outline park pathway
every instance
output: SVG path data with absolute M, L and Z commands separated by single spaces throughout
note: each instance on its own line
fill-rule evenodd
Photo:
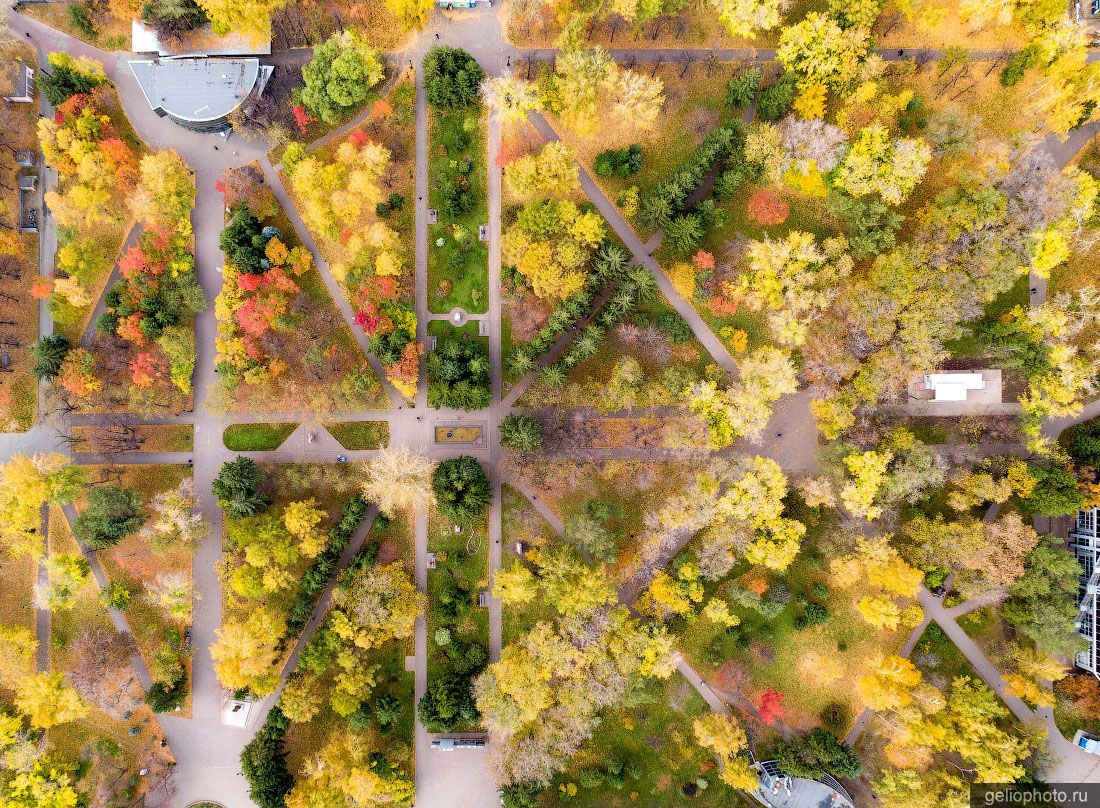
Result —
M 134 417 L 132 423 L 193 423 L 194 452 L 119 455 L 75 454 L 78 462 L 157 463 L 193 460 L 197 506 L 212 525 L 194 558 L 196 601 L 193 639 L 195 646 L 192 719 L 162 716 L 161 722 L 178 762 L 170 808 L 210 798 L 229 808 L 252 806 L 239 766 L 239 753 L 275 700 L 274 696 L 259 703 L 246 730 L 236 730 L 220 725 L 220 708 L 226 695 L 216 679 L 209 650 L 221 621 L 221 586 L 215 567 L 222 550 L 222 515 L 209 489 L 222 463 L 234 456 L 221 443 L 225 424 L 314 419 L 310 413 L 263 413 L 222 416 L 197 406 L 194 413 L 160 418 Z M 195 402 L 203 402 L 218 383 L 213 364 L 217 329 L 212 303 L 221 286 L 222 255 L 217 243 L 225 212 L 214 183 L 226 169 L 257 161 L 303 242 L 311 250 L 327 289 L 377 372 L 381 371 L 312 237 L 266 153 L 267 145 L 234 138 L 227 143 L 182 129 L 153 113 L 125 63 L 127 55 L 101 51 L 18 14 L 11 27 L 43 51 L 63 51 L 100 60 L 117 87 L 123 106 L 138 135 L 153 148 L 175 148 L 194 169 L 198 196 L 192 216 L 197 275 L 210 305 L 196 320 Z M 426 375 L 423 368 L 413 410 L 386 384 L 392 410 L 341 414 L 347 420 L 384 420 L 390 425 L 391 446 L 425 450 L 434 460 L 470 452 L 487 464 L 494 493 L 488 521 L 490 586 L 502 559 L 499 423 L 518 395 L 503 396 L 501 372 L 500 294 L 500 174 L 495 164 L 501 134 L 495 120 L 489 128 L 489 307 L 485 316 L 492 368 L 493 396 L 489 411 L 476 414 L 426 410 Z M 499 805 L 485 750 L 446 755 L 429 749 L 433 736 L 416 724 L 417 804 L 427 807 L 486 808 Z M 554 52 L 513 48 L 502 40 L 498 6 L 459 16 L 433 15 L 432 22 L 398 58 L 417 64 L 430 46 L 439 43 L 464 48 L 475 56 L 489 75 L 498 75 L 515 59 L 550 60 Z M 661 241 L 656 236 L 644 244 L 588 173 L 580 167 L 581 186 L 639 264 L 651 272 L 668 300 L 730 379 L 737 377 L 736 361 L 691 304 L 676 291 L 652 254 Z M 808 408 L 810 393 L 800 393 L 780 401 L 769 426 L 766 445 L 749 449 L 776 458 L 790 474 L 815 470 L 817 437 Z M 428 321 L 427 166 L 427 108 L 422 77 L 417 69 L 415 294 L 419 338 L 426 342 Z M 129 417 L 92 415 L 41 423 L 27 434 L 0 438 L 0 460 L 16 452 L 66 447 L 59 435 L 69 423 L 109 423 Z M 465 417 L 488 419 L 484 445 L 476 449 L 437 446 L 430 440 L 431 424 Z M 690 49 L 612 51 L 623 62 L 703 62 L 709 51 Z M 281 450 L 252 455 L 275 463 L 325 461 L 331 452 L 311 449 L 293 437 Z M 411 664 L 418 698 L 428 683 L 426 623 L 418 620 Z M 426 554 L 429 530 L 427 509 L 415 513 L 416 586 L 427 588 Z M 317 626 L 331 597 L 331 585 L 319 600 L 281 675 L 284 684 L 302 647 Z M 681 656 L 676 665 L 714 710 L 738 695 L 715 693 Z M 604 459 L 664 459 L 666 450 L 622 447 L 596 454 Z M 56 233 L 49 217 L 40 240 L 40 274 L 50 274 Z M 500 602 L 490 599 L 490 653 L 499 658 L 502 630 Z M 774 51 L 715 50 L 718 60 L 768 61 L 774 58 Z M 1063 165 L 1089 135 L 1083 129 L 1066 144 L 1044 143 Z M 883 51 L 886 59 L 936 59 L 938 50 Z M 517 486 L 557 531 L 562 521 L 532 492 Z M 546 139 L 558 135 L 542 116 L 532 115 L 532 124 Z M 340 563 L 345 564 L 368 533 L 374 511 Z M 1050 742 L 1076 766 L 1068 741 L 1055 734 Z M 311 146 L 315 148 L 358 125 L 362 115 Z M 41 308 L 40 334 L 52 333 L 45 307 Z M 1079 768 L 1058 773 L 1093 778 L 1096 770 Z M 972 60 L 1002 58 L 1002 53 L 971 52 Z M 960 634 L 953 609 L 942 616 Z M 981 675 L 999 676 L 986 659 Z M 372 452 L 348 452 L 354 460 L 368 459 Z M 42 185 L 48 187 L 54 178 L 45 170 Z M 49 637 L 48 613 L 40 635 Z M 959 647 L 969 656 L 980 649 Z M 1095 403 L 1085 413 L 1100 411 Z

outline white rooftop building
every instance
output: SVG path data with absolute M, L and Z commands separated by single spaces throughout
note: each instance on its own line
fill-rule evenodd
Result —
M 132 22 L 131 39 L 131 52 L 141 54 L 156 54 L 161 57 L 174 56 L 253 56 L 271 55 L 271 43 L 270 38 L 256 43 L 239 34 L 215 35 L 209 25 L 199 27 L 182 35 L 176 40 L 163 42 L 155 30 L 145 25 L 135 18 Z
M 943 373 L 927 374 L 923 377 L 925 389 L 933 393 L 932 401 L 957 402 L 967 400 L 970 391 L 984 390 L 987 386 L 981 372 L 965 372 L 963 373 Z

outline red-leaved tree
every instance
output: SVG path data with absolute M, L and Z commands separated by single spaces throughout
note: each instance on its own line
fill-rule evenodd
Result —
M 755 704 L 760 714 L 761 720 L 767 725 L 771 725 L 784 716 L 783 702 L 784 694 L 780 691 L 776 691 L 769 687 L 763 691 Z
M 762 189 L 754 194 L 748 203 L 747 214 L 751 220 L 762 226 L 769 226 L 783 223 L 789 217 L 789 205 L 770 190 Z

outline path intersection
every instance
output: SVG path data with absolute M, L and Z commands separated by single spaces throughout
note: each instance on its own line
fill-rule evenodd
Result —
M 170 793 L 161 796 L 159 805 L 181 808 L 206 799 L 230 808 L 252 807 L 239 762 L 240 751 L 261 725 L 280 692 L 261 701 L 242 730 L 220 725 L 220 713 L 225 694 L 215 675 L 209 651 L 221 622 L 221 582 L 215 568 L 222 553 L 222 515 L 210 491 L 221 464 L 238 456 L 224 447 L 221 434 L 230 424 L 283 421 L 302 424 L 277 451 L 243 453 L 267 463 L 330 463 L 342 452 L 353 462 L 371 459 L 372 451 L 344 451 L 326 434 L 314 443 L 306 435 L 323 430 L 310 413 L 276 412 L 218 415 L 200 405 L 215 383 L 215 322 L 213 304 L 196 318 L 195 411 L 165 417 L 49 414 L 30 432 L 0 436 L 0 460 L 35 451 L 64 451 L 79 463 L 152 464 L 193 462 L 197 506 L 211 526 L 194 559 L 193 706 L 191 718 L 160 717 L 177 764 Z M 367 340 L 268 154 L 268 143 L 233 137 L 228 143 L 183 129 L 153 113 L 126 63 L 131 54 L 101 51 L 23 15 L 13 15 L 11 29 L 37 47 L 41 64 L 49 52 L 64 51 L 101 60 L 139 137 L 152 148 L 174 148 L 194 170 L 198 197 L 192 214 L 197 277 L 210 304 L 220 290 L 223 259 L 218 243 L 226 208 L 214 184 L 226 170 L 257 161 L 301 241 L 310 251 L 329 293 L 381 378 L 381 365 L 368 352 Z M 505 481 L 525 496 L 557 532 L 562 523 L 521 480 L 503 480 L 498 427 L 531 379 L 524 379 L 506 391 L 501 377 L 501 175 L 489 170 L 489 302 L 483 321 L 492 370 L 492 404 L 484 411 L 438 410 L 427 407 L 427 371 L 422 361 L 416 400 L 408 403 L 386 383 L 390 409 L 337 413 L 339 420 L 387 422 L 391 448 L 409 447 L 437 460 L 471 453 L 485 466 L 494 492 L 489 518 L 489 580 L 502 565 L 501 486 Z M 503 41 L 499 4 L 459 17 L 436 16 L 405 50 L 392 54 L 391 66 L 419 65 L 428 48 L 438 43 L 466 49 L 492 77 L 525 59 L 550 62 L 556 53 L 548 49 L 517 49 Z M 430 752 L 433 735 L 416 724 L 416 806 L 425 808 L 497 808 L 501 801 L 487 769 L 485 749 L 447 755 Z M 976 606 L 967 603 L 950 610 L 924 590 L 920 596 L 927 615 L 904 649 L 909 652 L 930 620 L 939 624 L 1021 721 L 1041 720 L 1050 730 L 1049 742 L 1061 765 L 1054 782 L 1100 782 L 1096 764 L 1059 735 L 1049 711 L 1032 711 L 1019 700 L 1004 696 L 1004 683 L 996 669 L 954 621 Z M 729 351 L 651 256 L 660 239 L 644 243 L 582 166 L 579 173 L 583 191 L 632 255 L 633 262 L 650 270 L 662 292 L 718 366 L 733 378 L 738 368 Z M 124 422 L 192 425 L 195 449 L 189 453 L 101 454 L 74 452 L 64 438 L 71 427 Z M 775 459 L 789 473 L 802 474 L 816 469 L 817 433 L 808 407 L 809 393 L 798 393 L 779 402 L 768 430 L 768 442 L 752 450 Z M 416 309 L 420 342 L 428 341 L 429 310 L 427 253 L 428 117 L 423 75 L 416 71 Z M 433 441 L 435 427 L 475 422 L 484 427 L 481 445 L 454 447 Z M 428 514 L 422 509 L 415 516 L 415 582 L 423 592 L 427 584 Z M 612 51 L 617 60 L 676 62 L 701 59 L 702 50 Z M 427 627 L 423 617 L 417 622 L 413 664 L 417 700 L 424 694 L 427 682 Z M 1064 165 L 1100 126 L 1092 124 L 1077 131 L 1066 144 L 1054 139 L 1042 143 Z M 319 601 L 281 676 L 283 685 L 328 605 L 331 585 Z M 677 667 L 715 710 L 725 709 L 723 699 L 679 656 Z M 664 449 L 588 450 L 587 458 L 666 459 Z M 501 603 L 493 597 L 489 604 L 490 658 L 497 661 L 501 650 Z M 725 50 L 714 52 L 721 61 L 774 59 L 773 50 Z M 53 217 L 46 218 L 40 274 L 52 272 Z M 495 121 L 489 126 L 489 165 L 495 167 L 501 130 Z M 884 51 L 886 59 L 935 58 L 937 51 Z M 558 135 L 543 116 L 531 114 L 531 124 L 547 141 Z M 374 511 L 340 561 L 347 563 L 364 540 Z M 872 716 L 866 712 L 846 739 L 853 744 Z M 51 333 L 49 315 L 42 307 L 42 334 Z M 1100 413 L 1095 401 L 1075 422 Z M 353 120 L 325 140 L 351 130 L 362 121 Z M 119 630 L 128 631 L 122 614 L 111 614 Z M 148 685 L 148 673 L 135 656 L 139 677 Z M 1048 424 L 1051 433 L 1069 423 Z M 700 462 L 711 454 L 699 449 Z

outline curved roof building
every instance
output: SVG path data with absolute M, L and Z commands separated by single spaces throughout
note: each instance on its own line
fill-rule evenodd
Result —
M 198 132 L 222 132 L 229 129 L 228 115 L 239 107 L 255 87 L 261 91 L 274 67 L 262 65 L 257 58 L 189 58 L 132 60 L 129 65 L 151 107 L 159 115 L 168 117 L 181 126 Z

